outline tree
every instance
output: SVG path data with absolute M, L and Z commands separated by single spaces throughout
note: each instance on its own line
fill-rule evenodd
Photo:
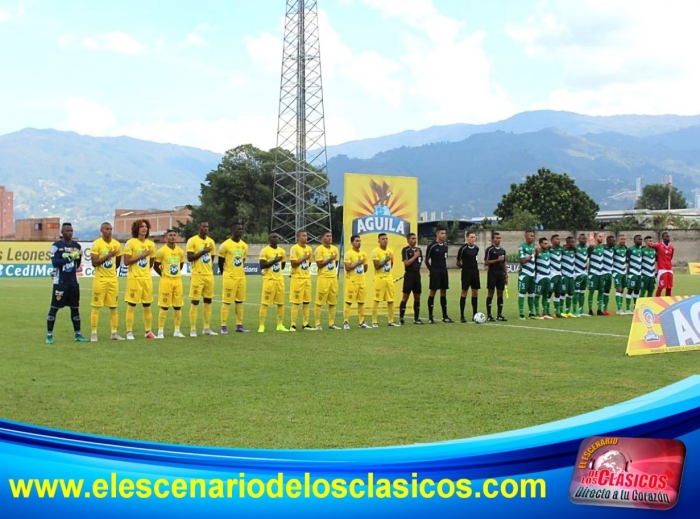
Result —
M 536 174 L 528 176 L 522 184 L 511 184 L 509 193 L 504 194 L 494 213 L 502 220 L 509 221 L 519 212 L 531 213 L 544 228 L 551 229 L 584 228 L 589 227 L 594 223 L 599 207 L 589 195 L 576 186 L 574 180 L 566 174 L 554 173 L 545 168 L 539 168 Z
M 538 224 L 538 218 L 530 212 L 526 210 L 521 210 L 520 208 L 516 208 L 510 217 L 498 223 L 500 228 L 512 230 L 529 230 L 534 229 Z
M 648 184 L 644 186 L 641 197 L 637 199 L 635 209 L 662 210 L 668 210 L 669 206 L 668 201 L 670 188 L 671 200 L 671 209 L 683 209 L 687 208 L 687 201 L 680 190 L 670 184 L 665 185 L 659 184 Z

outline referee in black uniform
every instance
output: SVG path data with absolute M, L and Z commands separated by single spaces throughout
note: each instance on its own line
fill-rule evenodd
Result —
M 471 298 L 472 316 L 478 312 L 478 291 L 481 287 L 480 282 L 480 276 L 478 264 L 478 259 L 479 247 L 475 245 L 476 237 L 476 233 L 470 230 L 467 234 L 467 243 L 460 248 L 457 255 L 456 264 L 458 268 L 461 268 L 461 286 L 460 309 L 460 322 L 464 323 L 468 322 L 464 315 L 465 311 L 467 293 L 471 287 L 472 296 Z
M 403 281 L 402 298 L 399 309 L 400 310 L 399 321 L 401 325 L 405 324 L 404 318 L 408 299 L 412 292 L 413 296 L 414 324 L 420 325 L 425 324 L 419 319 L 420 307 L 420 299 L 422 290 L 420 270 L 423 262 L 423 258 L 421 249 L 417 247 L 417 237 L 415 233 L 409 233 L 407 236 L 408 245 L 402 249 L 401 254 L 402 260 L 405 266 L 405 272 Z
M 494 232 L 492 236 L 492 245 L 487 248 L 485 252 L 485 263 L 488 267 L 487 287 L 488 291 L 486 303 L 488 316 L 487 320 L 491 322 L 495 320 L 504 322 L 508 320 L 502 316 L 503 308 L 503 291 L 508 282 L 508 272 L 506 260 L 506 251 L 500 245 L 501 241 L 501 237 L 498 232 Z M 497 306 L 498 310 L 497 319 L 492 318 L 492 301 L 495 289 L 497 293 Z
M 436 230 L 436 240 L 430 243 L 426 249 L 425 262 L 430 274 L 428 305 L 429 319 L 429 324 L 435 324 L 433 316 L 435 292 L 440 290 L 440 301 L 444 323 L 451 323 L 455 322 L 447 316 L 447 301 L 446 292 L 449 287 L 447 265 L 448 247 L 446 241 L 446 231 L 445 227 L 439 226 Z

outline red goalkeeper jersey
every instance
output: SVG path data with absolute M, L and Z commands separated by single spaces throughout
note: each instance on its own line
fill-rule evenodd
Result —
M 657 264 L 658 270 L 673 270 L 672 261 L 675 250 L 673 244 L 666 245 L 662 242 L 661 242 L 651 245 L 657 252 Z

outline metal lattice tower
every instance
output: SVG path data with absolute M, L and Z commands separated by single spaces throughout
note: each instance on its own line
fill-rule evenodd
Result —
M 280 93 L 272 220 L 272 230 L 276 231 L 284 242 L 294 242 L 297 229 L 304 229 L 309 233 L 309 241 L 319 241 L 323 231 L 330 229 L 330 203 L 328 191 L 327 163 L 318 18 L 316 0 L 287 0 Z

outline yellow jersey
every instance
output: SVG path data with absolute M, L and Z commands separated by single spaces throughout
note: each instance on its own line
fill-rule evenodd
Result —
M 321 245 L 316 248 L 315 255 L 316 262 L 328 260 L 335 254 L 335 259 L 331 261 L 323 268 L 319 268 L 318 273 L 319 278 L 337 278 L 336 267 L 339 256 L 339 252 L 337 247 L 333 245 L 326 247 L 325 245 Z
M 380 269 L 375 269 L 375 276 L 381 279 L 391 279 L 391 271 L 393 264 L 393 259 L 394 255 L 393 250 L 389 248 L 383 249 L 380 247 L 376 247 L 372 252 L 372 261 L 377 260 L 383 262 L 389 257 L 393 258 Z
M 346 278 L 348 281 L 359 282 L 361 283 L 365 281 L 365 272 L 364 267 L 367 263 L 367 253 L 361 250 L 359 252 L 352 249 L 345 253 L 344 262 L 353 264 L 358 262 L 360 262 L 352 271 L 345 271 Z
M 248 251 L 248 245 L 241 240 L 237 242 L 230 238 L 222 243 L 219 249 L 219 256 L 224 259 L 225 264 L 223 276 L 230 279 L 239 279 L 245 277 L 244 263 L 247 257 Z
M 290 250 L 290 261 L 298 261 L 308 254 L 308 259 L 304 260 L 300 265 L 296 267 L 292 266 L 291 273 L 291 277 L 299 279 L 310 279 L 311 273 L 310 274 L 311 259 L 313 255 L 313 251 L 309 245 L 302 246 L 298 244 L 294 244 Z
M 167 278 L 177 278 L 181 277 L 181 266 L 186 260 L 186 256 L 183 250 L 177 245 L 173 248 L 170 248 L 167 244 L 159 249 L 156 255 L 156 262 L 161 264 L 162 277 Z
M 203 250 L 207 245 L 211 248 L 210 252 L 204 254 L 196 260 L 192 262 L 190 267 L 192 275 L 204 275 L 209 276 L 213 275 L 213 271 L 212 264 L 216 248 L 214 240 L 210 237 L 203 239 L 198 235 L 195 235 L 188 240 L 186 247 L 187 252 L 197 253 Z
M 286 252 L 280 247 L 274 248 L 268 245 L 260 252 L 259 260 L 268 261 L 272 261 L 278 256 L 283 257 L 280 261 L 269 268 L 262 270 L 263 279 L 282 280 L 282 263 L 286 261 Z
M 100 258 L 107 256 L 112 250 L 116 250 L 117 254 L 100 265 L 95 267 L 94 277 L 117 277 L 116 258 L 122 256 L 122 248 L 119 242 L 112 238 L 109 243 L 100 237 L 92 243 L 91 254 L 95 254 Z
M 131 238 L 126 243 L 123 250 L 123 255 L 134 257 L 141 255 L 146 249 L 150 249 L 150 254 L 146 257 L 142 258 L 128 266 L 127 277 L 132 279 L 141 278 L 150 278 L 151 274 L 150 259 L 155 258 L 156 254 L 156 247 L 154 242 L 150 239 L 146 239 L 142 242 L 137 238 Z

